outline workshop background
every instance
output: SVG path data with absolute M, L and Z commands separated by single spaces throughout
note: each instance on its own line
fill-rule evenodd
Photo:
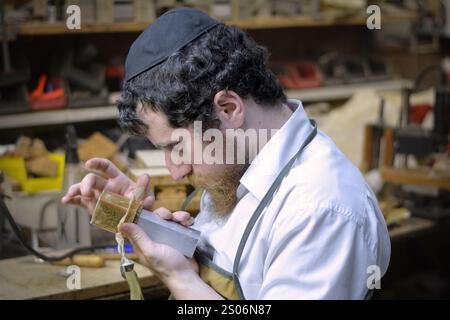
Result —
M 112 245 L 92 253 L 93 259 L 81 259 L 81 290 L 68 286 L 66 266 L 77 261 L 44 263 L 30 254 L 21 243 L 4 214 L 0 215 L 0 299 L 94 299 L 99 298 L 128 299 L 128 288 L 119 271 L 118 255 L 114 250 L 114 235 L 92 226 L 81 228 L 89 219 L 87 212 L 60 204 L 60 199 L 69 184 L 83 178 L 82 163 L 92 157 L 107 157 L 132 178 L 146 172 L 150 174 L 158 205 L 177 211 L 185 198 L 194 189 L 185 181 L 173 183 L 164 164 L 163 155 L 144 138 L 124 134 L 117 125 L 115 100 L 119 97 L 124 73 L 124 61 L 131 43 L 153 20 L 169 9 L 179 6 L 196 7 L 223 21 L 242 27 L 260 44 L 271 51 L 270 64 L 290 98 L 301 98 L 307 112 L 363 173 L 378 196 L 392 241 L 392 256 L 389 269 L 373 299 L 450 299 L 450 145 L 449 140 L 450 108 L 450 0 L 248 0 L 27 0 L 7 1 L 1 0 L 0 35 L 2 47 L 0 69 L 0 192 L 20 229 L 20 236 L 33 248 L 45 253 L 83 246 Z M 169 293 L 146 268 L 136 265 L 146 299 L 166 299 Z M 68 5 L 79 5 L 81 26 L 77 29 L 72 11 L 65 13 Z M 198 211 L 198 196 L 187 209 L 194 214 Z M 80 221 L 67 221 L 75 215 Z

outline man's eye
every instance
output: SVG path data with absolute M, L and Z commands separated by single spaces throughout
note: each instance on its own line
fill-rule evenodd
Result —
M 175 144 L 170 144 L 164 147 L 166 150 L 171 150 L 177 145 Z

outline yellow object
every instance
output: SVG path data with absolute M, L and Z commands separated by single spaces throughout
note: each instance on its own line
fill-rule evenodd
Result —
M 389 226 L 395 223 L 398 223 L 411 217 L 411 213 L 408 209 L 404 208 L 396 208 L 387 213 L 385 217 L 387 226 Z
M 128 283 L 130 290 L 130 300 L 144 300 L 144 298 L 141 287 L 140 288 L 139 280 L 135 271 L 134 270 L 130 272 L 124 272 L 125 277 Z
M 80 267 L 99 268 L 104 267 L 105 265 L 105 259 L 99 255 L 93 254 L 78 254 L 80 255 L 76 255 L 71 258 L 67 258 L 59 261 L 53 262 L 54 263 L 52 264 L 65 266 L 76 265 Z
M 58 162 L 58 175 L 54 178 L 28 178 L 24 159 L 21 157 L 0 157 L 0 171 L 4 171 L 8 176 L 20 183 L 22 190 L 27 193 L 33 193 L 43 191 L 62 191 L 64 176 L 65 154 L 52 153 L 47 155 L 49 158 Z

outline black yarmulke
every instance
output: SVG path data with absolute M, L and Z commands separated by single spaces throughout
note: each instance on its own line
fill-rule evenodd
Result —
M 141 33 L 132 45 L 128 53 L 125 64 L 125 81 L 128 81 L 142 73 L 165 61 L 170 55 L 179 50 L 215 26 L 220 23 L 213 19 L 203 12 L 192 8 L 180 7 L 169 11 L 159 17 L 154 23 Z

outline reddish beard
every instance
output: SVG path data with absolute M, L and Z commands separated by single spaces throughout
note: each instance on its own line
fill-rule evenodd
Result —
M 222 172 L 208 175 L 191 173 L 188 177 L 188 181 L 196 188 L 201 188 L 207 191 L 210 197 L 211 203 L 208 204 L 214 213 L 221 215 L 230 214 L 237 203 L 236 191 L 240 183 L 240 179 L 243 175 L 249 166 L 248 164 L 227 165 Z

